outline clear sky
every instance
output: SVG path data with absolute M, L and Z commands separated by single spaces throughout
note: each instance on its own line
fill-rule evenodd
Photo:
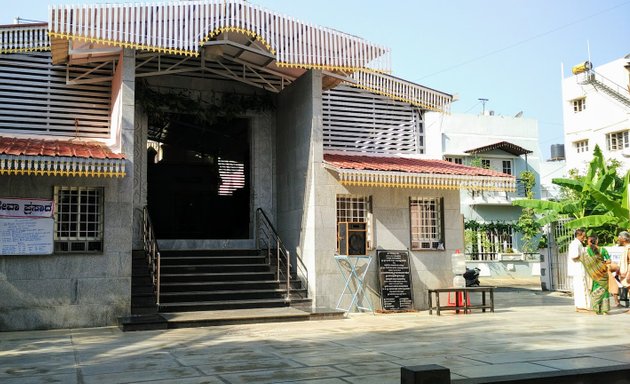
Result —
M 300 19 L 355 35 L 392 48 L 393 75 L 459 96 L 451 111 L 458 113 L 482 113 L 480 98 L 488 99 L 485 108 L 501 115 L 512 116 L 523 110 L 523 116 L 538 120 L 541 151 L 546 160 L 551 144 L 563 143 L 562 123 L 561 62 L 565 67 L 565 76 L 569 75 L 572 66 L 588 59 L 598 66 L 630 54 L 630 0 L 462 0 L 440 1 L 418 0 L 251 0 L 250 2 Z M 91 0 L 0 0 L 0 24 L 12 23 L 15 17 L 47 21 L 48 4 L 78 4 L 104 2 Z

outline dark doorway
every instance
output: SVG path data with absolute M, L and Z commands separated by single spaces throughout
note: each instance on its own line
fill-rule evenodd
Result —
M 148 165 L 147 173 L 148 183 L 148 205 L 156 235 L 159 239 L 245 239 L 250 237 L 250 153 L 248 119 L 232 119 L 220 122 L 211 128 L 197 126 L 194 122 L 188 122 L 185 116 L 172 116 L 167 128 L 159 131 L 149 128 Z

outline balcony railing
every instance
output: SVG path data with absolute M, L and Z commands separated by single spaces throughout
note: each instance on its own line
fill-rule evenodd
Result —
M 490 252 L 477 252 L 473 253 L 466 253 L 466 261 L 518 261 L 537 262 L 541 262 L 541 256 L 539 252 L 525 253 L 512 253 Z
M 500 192 L 492 191 L 470 190 L 469 193 L 470 198 L 466 202 L 474 204 L 510 204 L 513 200 L 525 198 L 527 197 L 527 188 L 523 179 L 516 179 L 516 190 L 513 192 Z

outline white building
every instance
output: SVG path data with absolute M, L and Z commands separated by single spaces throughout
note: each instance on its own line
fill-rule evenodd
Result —
M 478 245 L 466 250 L 469 260 L 500 261 L 503 254 L 522 251 L 522 242 L 513 227 L 521 214 L 521 208 L 512 205 L 513 200 L 526 198 L 525 186 L 518 176 L 525 171 L 531 171 L 535 176 L 535 185 L 533 189 L 533 198 L 540 198 L 540 170 L 541 156 L 538 143 L 538 125 L 536 120 L 531 118 L 504 116 L 488 113 L 483 115 L 461 114 L 439 115 L 429 113 L 427 119 L 427 155 L 434 158 L 441 155 L 446 160 L 459 164 L 480 166 L 516 176 L 518 188 L 513 192 L 494 192 L 479 190 L 462 191 L 460 198 L 461 210 L 465 221 L 473 221 L 484 225 L 478 237 Z
M 622 58 L 593 68 L 590 62 L 574 67 L 572 75 L 562 80 L 563 113 L 564 125 L 564 136 L 567 166 L 567 171 L 571 169 L 577 169 L 582 172 L 592 157 L 592 152 L 596 145 L 600 147 L 606 159 L 615 159 L 623 163 L 623 170 L 630 169 L 630 94 L 628 90 L 630 73 L 630 54 Z

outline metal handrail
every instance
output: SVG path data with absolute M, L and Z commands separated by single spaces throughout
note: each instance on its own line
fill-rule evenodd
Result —
M 149 215 L 148 208 L 145 206 L 143 210 L 143 240 L 145 256 L 146 256 L 154 292 L 156 296 L 156 305 L 160 306 L 160 269 L 161 261 L 159 248 L 151 220 Z
M 290 292 L 291 276 L 292 272 L 303 282 L 308 294 L 308 270 L 298 254 L 295 258 L 295 263 L 291 263 L 291 256 L 270 220 L 262 208 L 256 209 L 256 221 L 257 225 L 256 234 L 256 240 L 257 248 L 266 252 L 268 265 L 270 265 L 272 260 L 271 254 L 275 253 L 276 263 L 276 281 L 280 282 L 283 276 L 286 281 L 286 299 L 289 303 L 291 300 Z

